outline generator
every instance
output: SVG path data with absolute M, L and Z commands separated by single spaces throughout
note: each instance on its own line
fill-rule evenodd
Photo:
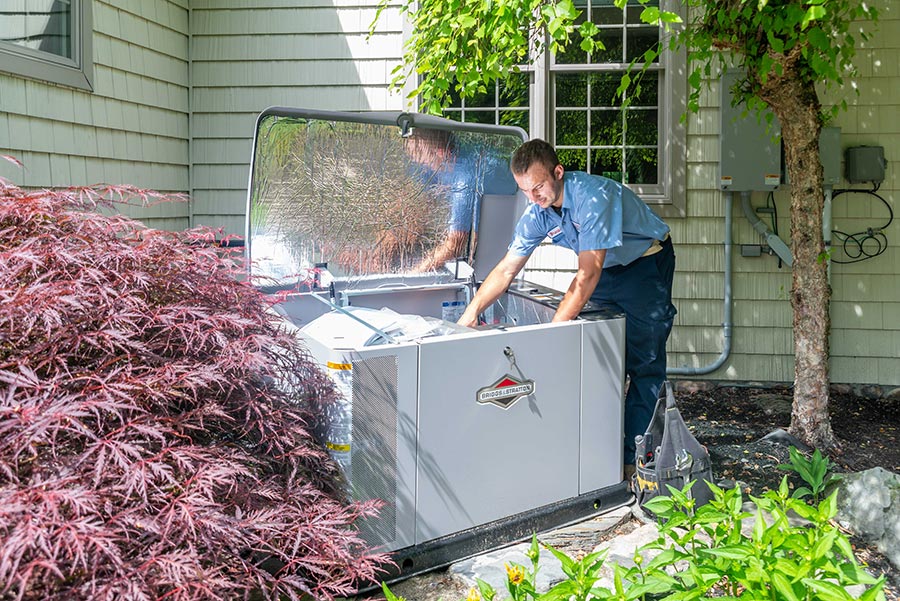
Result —
M 528 203 L 509 172 L 509 156 L 527 137 L 521 128 L 456 122 L 436 117 L 404 112 L 343 113 L 275 107 L 262 111 L 256 122 L 248 197 L 246 244 L 252 283 L 278 300 L 274 308 L 335 383 L 342 397 L 317 423 L 316 435 L 342 469 L 348 500 L 382 499 L 380 514 L 359 524 L 365 541 L 392 554 L 397 567 L 386 579 L 417 573 L 624 504 L 632 498 L 622 478 L 624 348 L 625 318 L 589 302 L 575 321 L 550 323 L 564 293 L 520 279 L 469 328 L 455 323 L 484 278 L 505 253 L 518 218 Z

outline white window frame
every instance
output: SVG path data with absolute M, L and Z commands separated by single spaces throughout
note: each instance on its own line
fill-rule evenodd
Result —
M 655 184 L 626 184 L 633 190 L 662 217 L 684 217 L 686 213 L 687 179 L 687 164 L 686 155 L 687 133 L 683 118 L 687 112 L 687 52 L 683 47 L 674 51 L 666 49 L 661 53 L 658 65 L 651 67 L 650 73 L 660 73 L 659 99 L 659 181 Z M 592 64 L 565 64 L 555 65 L 547 52 L 535 59 L 533 64 L 521 66 L 521 70 L 531 74 L 529 109 L 530 113 L 529 134 L 531 138 L 541 138 L 553 143 L 554 112 L 553 73 L 596 72 L 604 70 Z M 678 13 L 685 18 L 683 4 L 678 0 L 660 0 L 661 9 Z M 617 65 L 624 70 L 627 65 Z
M 687 110 L 687 58 L 685 48 L 673 51 L 666 49 L 660 54 L 659 65 L 652 67 L 650 73 L 660 73 L 659 100 L 659 182 L 655 184 L 626 184 L 663 217 L 682 217 L 686 215 L 687 166 L 686 155 L 687 134 L 685 122 L 681 121 Z M 553 73 L 596 72 L 604 71 L 590 64 L 563 64 L 555 65 L 549 56 L 542 56 L 535 64 L 535 89 L 532 93 L 532 112 L 531 135 L 553 142 L 554 114 Z M 682 14 L 684 5 L 676 0 L 660 0 L 661 9 Z
M 0 41 L 0 70 L 16 75 L 85 90 L 93 91 L 93 66 L 92 43 L 93 33 L 91 0 L 72 0 L 72 59 L 6 42 Z

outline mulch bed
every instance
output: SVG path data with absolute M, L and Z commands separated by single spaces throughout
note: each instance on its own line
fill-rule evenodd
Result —
M 800 486 L 801 480 L 776 466 L 789 462 L 788 444 L 762 438 L 778 429 L 787 430 L 790 425 L 792 391 L 787 387 L 765 387 L 718 386 L 710 390 L 676 392 L 678 407 L 695 436 L 709 449 L 716 479 L 726 484 L 739 483 L 746 492 L 757 495 L 768 489 L 776 488 L 786 474 L 792 486 Z M 872 398 L 836 390 L 831 395 L 829 410 L 832 418 L 832 426 L 841 450 L 831 456 L 835 472 L 853 472 L 878 467 L 900 474 L 900 399 Z M 851 539 L 861 560 L 868 564 L 872 574 L 888 574 L 886 597 L 889 601 L 900 601 L 900 575 L 883 556 L 860 540 Z

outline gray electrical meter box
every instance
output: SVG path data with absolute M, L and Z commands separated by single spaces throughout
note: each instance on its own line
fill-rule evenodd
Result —
M 765 119 L 759 120 L 755 114 L 742 115 L 743 109 L 739 106 L 732 106 L 732 88 L 741 75 L 734 71 L 728 71 L 721 77 L 720 110 L 720 167 L 719 180 L 721 189 L 732 191 L 769 191 L 781 184 L 781 154 L 779 141 L 780 135 L 780 125 L 775 118 L 768 129 Z
M 886 165 L 883 146 L 858 146 L 847 148 L 846 153 L 846 178 L 851 183 L 871 182 L 878 184 L 884 181 Z
M 835 186 L 839 184 L 841 180 L 841 129 L 838 127 L 823 127 L 820 134 L 819 141 L 819 156 L 823 169 L 823 184 L 826 186 Z M 790 184 L 789 174 L 785 168 L 784 175 L 785 184 Z
M 360 533 L 370 544 L 390 553 L 404 577 L 628 502 L 632 497 L 623 481 L 624 317 L 589 302 L 576 320 L 550 323 L 564 293 L 519 280 L 480 316 L 478 328 L 455 323 L 484 277 L 505 254 L 517 219 L 528 203 L 509 172 L 509 158 L 526 137 L 520 128 L 457 122 L 420 114 L 391 112 L 345 113 L 272 107 L 258 117 L 248 200 L 246 245 L 251 263 L 251 281 L 274 299 L 285 328 L 300 338 L 340 391 L 342 399 L 319 418 L 315 433 L 343 472 L 350 500 L 383 500 L 379 516 L 362 522 Z M 398 575 L 389 568 L 386 581 Z

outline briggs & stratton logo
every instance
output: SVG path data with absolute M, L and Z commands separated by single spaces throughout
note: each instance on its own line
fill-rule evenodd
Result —
M 536 387 L 534 381 L 530 380 L 520 380 L 511 375 L 507 374 L 490 386 L 479 389 L 476 395 L 476 399 L 479 404 L 490 403 L 502 408 L 507 409 L 518 400 L 523 397 L 534 393 Z

